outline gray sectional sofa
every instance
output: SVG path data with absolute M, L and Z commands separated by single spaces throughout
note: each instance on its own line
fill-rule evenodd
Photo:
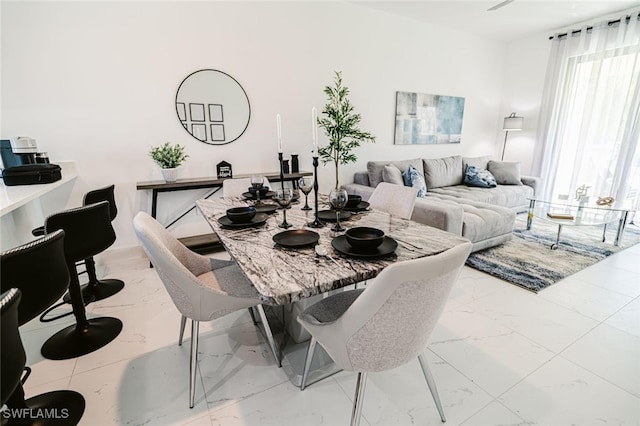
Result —
M 494 162 L 487 156 L 470 158 L 458 156 L 436 159 L 417 159 L 398 161 L 371 161 L 367 163 L 367 171 L 357 172 L 354 176 L 354 182 L 343 186 L 349 193 L 362 196 L 367 201 L 377 184 L 383 181 L 400 184 L 397 180 L 397 169 L 403 174 L 411 164 L 424 178 L 427 189 L 425 196 L 417 199 L 411 219 L 467 238 L 473 243 L 473 251 L 479 250 L 500 244 L 512 238 L 512 233 L 516 212 L 525 211 L 529 204 L 528 199 L 534 196 L 541 183 L 540 178 L 519 176 L 519 163 Z M 464 184 L 464 174 L 467 164 L 492 171 L 499 185 L 494 188 L 485 188 L 471 187 Z

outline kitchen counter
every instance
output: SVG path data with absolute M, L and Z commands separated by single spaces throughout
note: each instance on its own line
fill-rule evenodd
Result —
M 19 208 L 53 190 L 69 182 L 74 181 L 77 177 L 76 165 L 75 162 L 60 162 L 55 164 L 61 165 L 62 171 L 62 179 L 53 183 L 30 185 L 6 186 L 4 182 L 0 182 L 0 217 Z

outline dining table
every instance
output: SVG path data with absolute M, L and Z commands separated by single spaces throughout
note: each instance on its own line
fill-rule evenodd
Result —
M 310 227 L 316 216 L 313 210 L 303 210 L 300 203 L 292 203 L 286 211 L 286 222 L 293 226 L 285 230 L 279 226 L 283 221 L 283 211 L 274 204 L 271 209 L 261 209 L 271 212 L 244 226 L 230 223 L 226 215 L 227 210 L 237 207 L 253 206 L 256 202 L 242 197 L 200 199 L 195 203 L 228 253 L 258 292 L 263 305 L 272 307 L 269 322 L 273 330 L 272 318 L 277 324 L 273 335 L 279 335 L 282 364 L 293 385 L 300 386 L 308 335 L 294 319 L 300 311 L 328 294 L 374 278 L 385 268 L 393 263 L 437 254 L 468 241 L 461 237 L 411 220 L 403 219 L 369 207 L 365 201 L 359 208 L 343 211 L 341 223 L 345 228 L 368 227 L 382 230 L 395 249 L 381 256 L 353 252 L 339 245 L 340 250 L 334 248 L 335 239 L 344 239 L 344 232 L 333 231 L 330 223 L 318 228 Z M 338 371 L 328 355 L 317 349 L 308 383 L 312 383 Z M 316 235 L 313 243 L 296 247 L 284 246 L 273 241 L 290 232 Z M 319 194 L 319 216 L 333 218 L 336 212 L 331 211 L 326 195 Z
M 370 227 L 379 229 L 398 243 L 395 251 L 386 256 L 378 257 L 351 255 L 338 251 L 332 245 L 332 240 L 345 233 L 331 230 L 331 222 L 322 228 L 310 228 L 309 223 L 314 221 L 314 211 L 303 211 L 299 205 L 293 204 L 287 209 L 286 220 L 293 227 L 286 230 L 278 226 L 283 220 L 282 209 L 276 210 L 262 223 L 245 227 L 227 227 L 220 220 L 229 208 L 253 205 L 253 201 L 248 201 L 240 197 L 229 197 L 203 200 L 198 200 L 196 204 L 226 250 L 259 293 L 263 304 L 270 305 L 285 305 L 316 295 L 374 278 L 386 267 L 393 263 L 437 254 L 468 241 L 462 237 L 410 220 L 403 219 L 371 208 L 353 212 L 349 218 L 340 222 L 347 228 L 358 227 Z M 302 229 L 317 233 L 319 237 L 317 244 L 327 251 L 330 256 L 318 256 L 314 246 L 284 247 L 274 242 L 273 237 L 280 233 Z M 329 210 L 326 196 L 320 196 L 320 211 Z

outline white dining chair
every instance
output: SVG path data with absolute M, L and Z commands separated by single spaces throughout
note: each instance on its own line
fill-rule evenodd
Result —
M 418 192 L 417 188 L 393 184 L 385 182 L 381 182 L 375 189 L 368 201 L 372 208 L 406 219 L 410 219 L 414 208 Z
M 230 179 L 225 179 L 223 182 L 223 197 L 236 197 L 240 196 L 244 193 L 248 192 L 248 188 L 252 186 L 251 183 L 251 178 L 234 178 Z M 269 180 L 265 177 L 263 177 L 263 185 L 268 187 L 270 184 Z
M 257 291 L 241 272 L 235 262 L 209 258 L 191 251 L 181 243 L 158 222 L 145 212 L 139 212 L 134 218 L 133 223 L 136 234 L 177 309 L 182 315 L 179 343 L 181 343 L 187 318 L 191 319 L 191 338 L 189 396 L 189 408 L 194 406 L 197 363 L 199 321 L 211 321 L 240 309 L 256 307 L 263 323 L 266 336 L 277 364 L 280 366 L 279 350 L 276 345 Z
M 330 296 L 311 306 L 298 316 L 298 320 L 312 336 L 307 352 L 301 386 L 301 391 L 305 388 L 316 345 L 320 344 L 342 370 L 358 372 L 351 425 L 359 425 L 367 373 L 386 371 L 400 366 L 418 357 L 424 375 L 442 420 L 446 421 L 434 380 L 422 353 L 432 332 L 440 317 L 451 289 L 471 250 L 472 243 L 466 242 L 439 254 L 392 264 L 386 268 L 364 289 L 347 291 Z

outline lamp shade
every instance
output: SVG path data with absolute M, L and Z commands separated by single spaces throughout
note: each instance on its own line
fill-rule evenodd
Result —
M 508 131 L 520 131 L 523 129 L 523 125 L 524 117 L 517 117 L 515 111 L 508 116 L 504 118 L 503 130 Z

